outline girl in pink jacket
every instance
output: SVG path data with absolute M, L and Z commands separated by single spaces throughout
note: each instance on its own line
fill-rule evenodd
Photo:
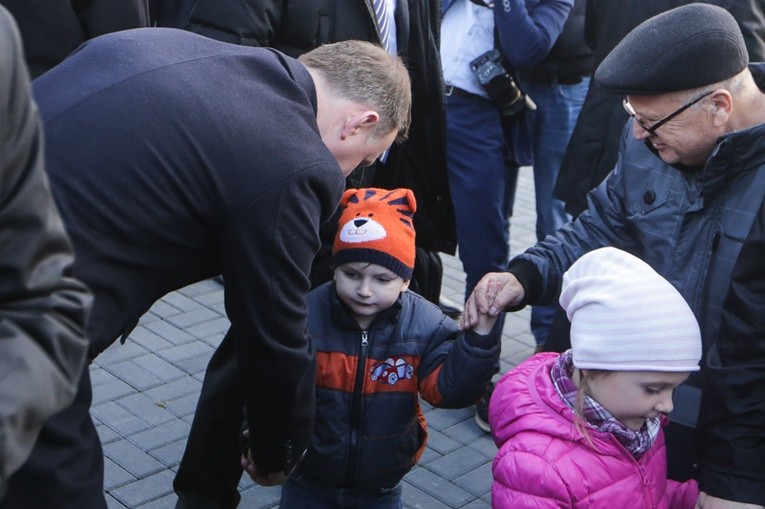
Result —
M 672 391 L 698 368 L 701 352 L 700 330 L 692 312 L 678 291 L 645 263 L 624 251 L 608 247 L 585 254 L 564 274 L 560 302 L 571 321 L 571 350 L 561 354 L 541 353 L 527 360 L 500 379 L 491 398 L 489 417 L 494 440 L 499 449 L 493 463 L 492 508 L 504 508 L 641 508 L 694 508 L 699 493 L 695 480 L 682 483 L 666 479 L 666 454 L 662 426 L 672 408 Z

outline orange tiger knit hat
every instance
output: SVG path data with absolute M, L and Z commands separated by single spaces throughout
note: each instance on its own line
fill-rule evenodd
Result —
M 376 188 L 346 189 L 340 203 L 342 211 L 333 248 L 333 263 L 335 267 L 352 262 L 366 262 L 382 266 L 394 272 L 405 280 L 411 279 L 415 257 L 415 232 L 412 218 L 416 210 L 416 201 L 412 191 L 405 188 L 390 190 Z

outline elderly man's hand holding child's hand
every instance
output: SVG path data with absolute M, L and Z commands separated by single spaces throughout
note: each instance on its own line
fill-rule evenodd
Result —
M 475 314 L 475 325 L 472 327 L 474 332 L 480 335 L 488 335 L 493 328 L 497 320 L 497 314 L 490 314 L 477 311 Z M 491 295 L 496 296 L 497 290 L 499 283 L 495 281 L 488 281 L 486 286 L 487 288 L 487 295 Z M 465 326 L 464 316 L 460 326 L 461 329 L 470 328 Z
M 508 272 L 487 273 L 481 280 L 480 280 L 467 300 L 465 304 L 463 315 L 460 324 L 460 330 L 472 329 L 478 324 L 480 315 L 486 315 L 496 317 L 500 312 L 521 302 L 525 295 L 525 291 L 523 287 L 514 275 Z

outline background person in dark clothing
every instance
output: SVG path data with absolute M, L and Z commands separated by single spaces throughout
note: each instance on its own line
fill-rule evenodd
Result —
M 18 23 L 24 46 L 26 61 L 33 79 L 37 77 L 59 63 L 85 41 L 104 34 L 126 29 L 149 27 L 150 17 L 148 0 L 0 0 L 0 4 L 4 5 L 11 13 Z
M 221 273 L 226 277 L 226 311 L 232 324 L 217 353 L 242 367 L 241 381 L 226 394 L 241 411 L 246 406 L 250 432 L 249 447 L 263 483 L 276 483 L 294 467 L 309 443 L 313 416 L 314 357 L 305 333 L 306 295 L 309 289 L 308 271 L 319 244 L 318 228 L 336 209 L 347 173 L 360 164 L 373 162 L 409 126 L 409 77 L 403 65 L 376 46 L 357 42 L 323 47 L 303 56 L 303 64 L 276 51 L 225 44 L 181 30 L 147 28 L 110 34 L 87 42 L 71 57 L 33 83 L 44 122 L 51 187 L 78 254 L 76 272 L 95 293 L 94 311 L 88 326 L 92 359 L 121 335 L 125 336 L 156 300 L 173 290 Z M 47 423 L 31 457 L 11 482 L 3 508 L 105 508 L 103 492 L 103 460 L 98 437 L 88 413 L 91 391 L 88 368 L 83 371 L 76 403 Z
M 8 479 L 26 460 L 45 420 L 70 404 L 74 397 L 87 348 L 84 330 L 91 299 L 84 285 L 73 277 L 73 256 L 71 246 L 49 188 L 44 166 L 42 134 L 36 107 L 31 98 L 28 74 L 24 62 L 20 37 L 13 19 L 5 9 L 0 8 L 0 499 L 5 492 Z
M 572 10 L 565 22 L 561 33 L 547 56 L 537 66 L 519 71 L 524 89 L 536 104 L 536 109 L 526 111 L 533 141 L 533 165 L 536 208 L 536 240 L 541 240 L 547 235 L 553 233 L 571 218 L 564 210 L 564 203 L 553 196 L 553 192 L 565 151 L 583 105 L 590 83 L 594 60 L 591 48 L 586 44 L 584 36 L 585 12 L 587 0 L 575 0 Z M 531 313 L 531 330 L 539 350 L 545 345 L 555 311 L 559 307 L 556 303 L 549 306 L 533 306 Z

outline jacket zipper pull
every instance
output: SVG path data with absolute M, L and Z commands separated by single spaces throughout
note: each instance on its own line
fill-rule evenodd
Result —
M 361 335 L 361 345 L 362 349 L 365 349 L 368 345 L 368 331 L 364 330 Z

